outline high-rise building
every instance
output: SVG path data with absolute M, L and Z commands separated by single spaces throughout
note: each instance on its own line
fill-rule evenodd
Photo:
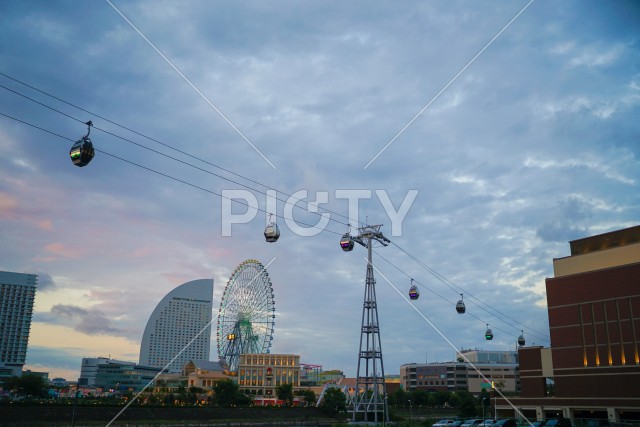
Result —
M 37 282 L 38 275 L 0 271 L 0 376 L 8 376 L 21 375 L 22 369 L 25 363 Z
M 213 285 L 213 279 L 201 279 L 184 283 L 170 292 L 161 300 L 152 313 L 147 324 L 142 338 L 139 361 L 141 365 L 164 368 L 169 372 L 181 372 L 184 364 L 192 360 L 209 360 L 210 353 Z

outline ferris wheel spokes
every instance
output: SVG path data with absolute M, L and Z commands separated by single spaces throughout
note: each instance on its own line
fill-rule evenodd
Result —
M 232 375 L 237 372 L 238 362 L 240 354 L 255 353 L 269 353 L 272 342 L 275 322 L 275 305 L 272 285 L 265 268 L 261 263 L 255 260 L 246 260 L 238 266 L 231 276 L 223 293 L 219 311 L 217 330 L 218 351 L 220 359 L 226 361 L 228 374 Z

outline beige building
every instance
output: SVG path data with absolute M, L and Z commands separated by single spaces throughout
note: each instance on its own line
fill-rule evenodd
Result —
M 217 381 L 218 381 L 230 378 L 223 373 L 223 367 L 219 364 L 221 363 L 203 360 L 193 360 L 186 363 L 183 368 L 182 376 L 186 378 L 187 387 L 198 387 L 207 390 L 211 389 Z
M 300 356 L 291 354 L 244 354 L 239 357 L 237 380 L 240 390 L 247 394 L 254 396 L 255 402 L 270 403 L 274 403 L 277 396 L 276 389 L 279 385 L 286 384 L 292 384 L 294 393 L 300 389 Z

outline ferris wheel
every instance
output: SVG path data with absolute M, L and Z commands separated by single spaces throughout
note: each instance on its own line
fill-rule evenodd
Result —
M 269 353 L 273 337 L 275 313 L 274 295 L 272 285 L 265 267 L 257 260 L 250 259 L 241 263 L 232 274 L 224 290 L 220 305 L 217 326 L 217 343 L 219 358 L 226 360 L 228 374 L 233 375 L 237 373 L 239 355 L 244 354 Z

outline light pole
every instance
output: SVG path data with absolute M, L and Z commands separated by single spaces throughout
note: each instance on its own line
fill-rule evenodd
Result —
M 74 402 L 72 413 L 71 427 L 74 427 L 75 425 L 75 417 L 77 404 L 78 400 L 78 396 L 80 392 L 79 387 L 79 380 L 76 387 Z
M 498 420 L 497 419 L 497 394 L 494 394 L 494 419 Z
M 408 401 L 410 408 L 410 422 L 412 425 L 412 404 L 411 400 L 408 400 Z

